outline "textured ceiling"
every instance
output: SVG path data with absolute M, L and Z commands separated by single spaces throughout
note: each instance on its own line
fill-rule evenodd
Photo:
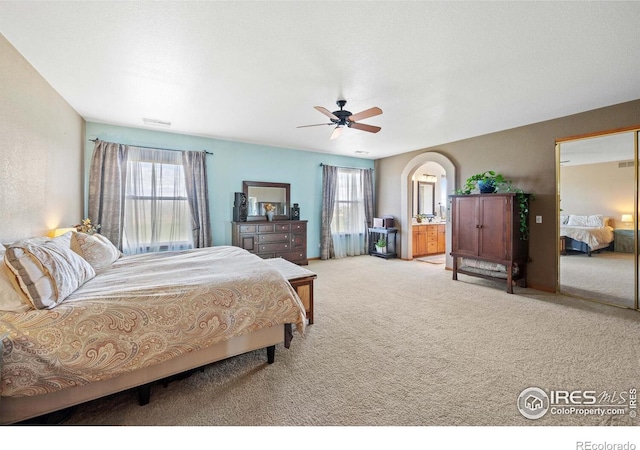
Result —
M 348 2 L 344 1 L 178 2 L 61 2 L 1 1 L 0 6 L 0 31 L 85 120 L 144 128 L 143 117 L 172 122 L 166 131 L 343 155 L 379 158 L 632 100 L 639 98 L 637 44 L 640 40 L 640 2 Z M 329 140 L 333 127 L 295 128 L 300 125 L 328 122 L 313 106 L 336 110 L 335 101 L 343 98 L 348 101 L 346 108 L 355 113 L 378 105 L 384 114 L 361 121 L 383 128 L 377 135 L 349 128 L 337 140 Z

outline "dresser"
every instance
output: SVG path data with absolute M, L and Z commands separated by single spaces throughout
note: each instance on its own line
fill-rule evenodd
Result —
M 429 224 L 413 225 L 412 234 L 412 239 L 413 257 L 444 253 L 445 249 L 446 224 L 442 223 L 437 224 Z
M 297 264 L 302 265 L 308 265 L 307 252 L 307 221 L 284 220 L 282 221 L 266 221 L 232 222 L 232 245 L 242 248 L 263 258 L 276 258 L 280 257 Z

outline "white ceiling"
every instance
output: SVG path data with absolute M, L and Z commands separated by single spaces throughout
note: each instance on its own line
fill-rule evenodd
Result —
M 374 159 L 637 99 L 640 68 L 637 47 L 640 40 L 640 2 L 466 2 L 276 1 L 64 2 L 0 1 L 0 31 L 85 120 L 143 128 L 143 117 L 172 122 L 167 131 L 290 148 L 363 157 L 355 151 L 368 151 L 364 157 Z M 295 128 L 300 125 L 329 122 L 313 106 L 336 110 L 336 99 L 347 99 L 347 109 L 355 113 L 378 105 L 384 113 L 361 122 L 382 127 L 377 135 L 349 128 L 339 139 L 329 140 L 332 127 Z
M 560 143 L 560 164 L 563 166 L 569 166 L 591 164 L 607 162 L 633 161 L 635 152 L 634 136 L 635 132 L 625 132 L 599 136 Z

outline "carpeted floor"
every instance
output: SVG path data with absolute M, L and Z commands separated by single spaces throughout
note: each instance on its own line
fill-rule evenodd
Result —
M 570 253 L 560 257 L 560 290 L 564 293 L 594 300 L 607 302 L 621 306 L 634 307 L 634 254 L 615 252 L 603 250 L 599 253 L 595 252 L 590 257 L 583 253 Z
M 275 363 L 268 366 L 263 349 L 216 363 L 185 379 L 152 387 L 150 404 L 140 407 L 134 392 L 126 392 L 77 406 L 65 423 L 71 425 L 296 425 L 300 426 L 475 425 L 638 425 L 629 415 L 615 416 L 546 415 L 537 421 L 524 418 L 516 409 L 517 396 L 526 388 L 534 386 L 547 390 L 586 390 L 626 392 L 640 384 L 640 314 L 632 311 L 517 287 L 513 296 L 504 291 L 503 284 L 461 275 L 456 283 L 444 266 L 407 261 L 361 256 L 329 261 L 311 261 L 308 268 L 318 274 L 315 286 L 315 324 L 308 327 L 305 336 L 296 335 L 289 350 L 278 346 Z

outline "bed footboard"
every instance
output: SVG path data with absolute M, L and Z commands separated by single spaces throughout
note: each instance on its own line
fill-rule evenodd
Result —
M 144 368 L 107 380 L 63 390 L 48 394 L 20 397 L 0 397 L 0 424 L 9 424 L 19 422 L 46 414 L 129 389 L 143 386 L 152 382 L 240 354 L 267 347 L 268 363 L 274 363 L 276 345 L 284 342 L 285 334 L 285 325 L 265 328 L 249 334 L 235 337 L 211 347 L 177 357 L 163 363 Z M 0 356 L 2 347 L 0 340 Z

